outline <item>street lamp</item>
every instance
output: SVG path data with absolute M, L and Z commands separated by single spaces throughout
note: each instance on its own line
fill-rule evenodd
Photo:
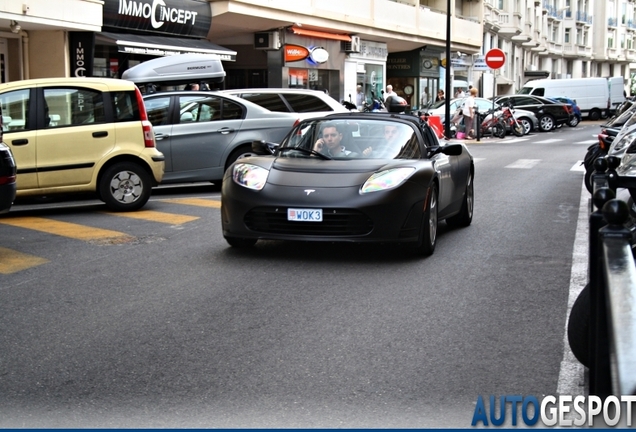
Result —
M 445 129 L 444 134 L 446 138 L 450 138 L 451 134 L 450 115 L 450 101 L 452 96 L 451 91 L 451 43 L 451 0 L 447 0 L 446 22 L 447 26 L 446 33 L 446 48 L 445 87 Z

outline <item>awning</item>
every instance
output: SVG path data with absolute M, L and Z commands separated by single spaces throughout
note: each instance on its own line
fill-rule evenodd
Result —
M 207 54 L 217 54 L 225 61 L 236 61 L 237 52 L 202 39 L 193 39 L 159 36 L 124 34 L 105 32 L 101 32 L 96 35 L 96 40 L 117 45 L 119 52 L 133 54 L 137 54 L 157 56 L 168 56 L 176 54 L 192 53 Z
M 296 26 L 292 26 L 291 29 L 294 34 L 314 37 L 326 39 L 345 41 L 350 42 L 351 40 L 351 36 L 344 34 L 339 34 L 301 28 Z

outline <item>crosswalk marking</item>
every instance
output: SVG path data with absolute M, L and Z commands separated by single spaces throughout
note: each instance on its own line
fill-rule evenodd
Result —
M 545 139 L 547 140 L 537 141 L 533 143 L 535 144 L 549 144 L 563 141 L 563 139 Z
M 484 160 L 486 160 L 486 158 L 480 158 L 474 157 L 473 160 L 475 163 L 480 162 Z
M 505 142 L 508 143 L 524 142 L 530 140 L 527 138 L 523 138 L 520 137 L 516 138 L 506 139 Z
M 134 238 L 126 234 L 119 232 L 72 223 L 59 221 L 38 217 L 12 217 L 0 219 L 1 224 L 22 228 L 29 229 L 71 238 L 86 241 L 113 239 L 119 239 Z
M 591 144 L 597 143 L 600 140 L 596 139 L 591 139 L 593 140 L 588 140 L 576 142 L 574 144 L 590 145 Z
M 531 169 L 541 161 L 540 159 L 520 159 L 504 167 L 506 168 L 521 169 Z
M 585 168 L 583 164 L 583 160 L 578 160 L 570 170 L 571 171 L 577 171 L 584 172 L 585 170 Z
M 139 210 L 134 212 L 105 212 L 106 214 L 140 220 L 145 220 L 155 222 L 165 223 L 175 225 L 179 225 L 199 219 L 199 217 L 175 214 L 148 210 Z
M 197 198 L 177 198 L 175 199 L 169 199 L 161 200 L 162 202 L 166 202 L 178 204 L 182 204 L 194 206 L 214 208 L 221 208 L 221 202 L 217 200 L 213 200 Z
M 44 264 L 49 262 L 49 260 L 39 257 L 9 249 L 0 247 L 0 274 L 9 274 L 14 273 L 33 267 Z

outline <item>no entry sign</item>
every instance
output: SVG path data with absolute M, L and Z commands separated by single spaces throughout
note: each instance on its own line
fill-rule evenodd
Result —
M 498 69 L 502 67 L 505 63 L 505 54 L 502 50 L 497 48 L 493 48 L 488 51 L 485 56 L 485 61 L 488 67 L 492 69 Z

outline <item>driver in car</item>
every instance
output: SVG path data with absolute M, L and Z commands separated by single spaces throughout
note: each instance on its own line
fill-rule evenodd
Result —
M 344 147 L 341 143 L 343 136 L 342 132 L 338 129 L 338 125 L 333 122 L 325 122 L 321 129 L 321 137 L 314 143 L 314 151 L 333 157 L 353 157 L 355 154 Z

